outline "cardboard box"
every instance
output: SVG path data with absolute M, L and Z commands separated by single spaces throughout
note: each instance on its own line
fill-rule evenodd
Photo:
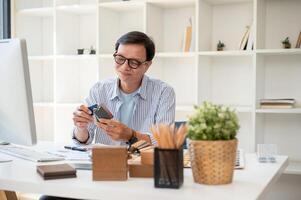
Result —
M 153 176 L 153 172 L 154 170 L 152 165 L 135 164 L 130 164 L 129 167 L 129 176 L 132 177 L 150 178 L 154 177 Z
M 127 164 L 127 151 L 126 147 L 122 147 L 118 146 L 114 147 L 110 146 L 111 147 L 97 147 L 92 149 L 92 169 L 93 179 L 94 181 L 111 180 L 122 181 L 127 180 L 128 165 Z
M 154 150 L 152 147 L 151 149 L 147 149 L 147 150 L 140 151 L 141 159 L 141 163 L 144 165 L 154 165 Z

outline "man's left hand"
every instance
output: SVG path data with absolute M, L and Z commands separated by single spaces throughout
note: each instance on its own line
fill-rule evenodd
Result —
M 127 141 L 132 137 L 133 131 L 132 129 L 128 127 L 124 124 L 116 120 L 112 119 L 105 119 L 101 118 L 100 120 L 99 118 L 99 122 L 95 122 L 98 127 L 102 129 L 114 140 L 122 140 Z

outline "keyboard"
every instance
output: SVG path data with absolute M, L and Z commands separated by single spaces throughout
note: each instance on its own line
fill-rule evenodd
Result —
M 55 161 L 64 160 L 64 157 L 50 154 L 45 152 L 40 152 L 27 148 L 19 146 L 11 145 L 3 145 L 5 146 L 0 146 L 0 152 L 6 154 L 16 157 L 36 162 L 42 162 Z
M 243 149 L 237 149 L 236 156 L 235 165 L 235 169 L 243 169 L 245 166 L 245 162 L 244 153 Z M 187 168 L 191 168 L 191 165 L 189 153 L 187 150 L 184 154 L 184 158 L 183 159 L 184 163 L 184 167 Z
M 243 149 L 237 149 L 236 159 L 235 164 L 235 169 L 243 169 L 245 166 L 245 162 L 244 153 Z

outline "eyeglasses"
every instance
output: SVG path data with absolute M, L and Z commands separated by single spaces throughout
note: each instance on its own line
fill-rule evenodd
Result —
M 119 55 L 116 53 L 114 53 L 113 56 L 116 63 L 120 65 L 124 64 L 127 60 L 128 62 L 128 64 L 130 68 L 135 69 L 136 69 L 143 64 L 146 64 L 148 61 L 141 62 L 135 59 L 129 59 L 123 56 Z

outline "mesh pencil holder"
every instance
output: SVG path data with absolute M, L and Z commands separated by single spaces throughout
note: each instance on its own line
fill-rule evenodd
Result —
M 194 181 L 197 183 L 213 185 L 223 184 L 227 184 L 232 182 L 234 168 L 235 164 L 237 145 L 237 139 L 232 139 L 234 140 L 203 141 L 190 140 L 189 150 Z
M 183 149 L 165 149 L 155 148 L 154 155 L 154 181 L 155 187 L 160 188 L 180 188 L 183 183 Z

